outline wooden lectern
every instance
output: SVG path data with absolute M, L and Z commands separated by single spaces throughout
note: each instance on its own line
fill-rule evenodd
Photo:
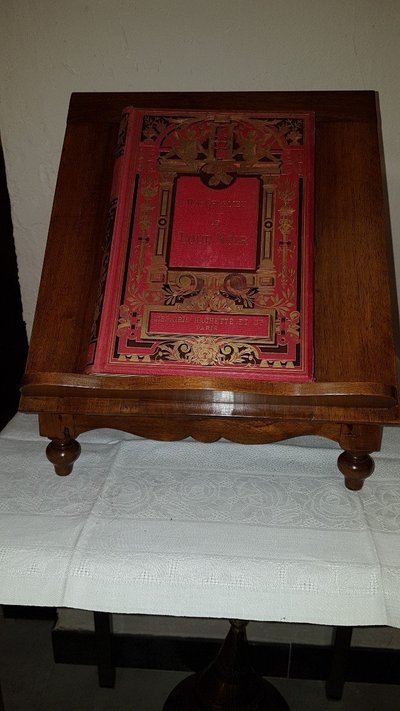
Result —
M 373 92 L 250 93 L 74 94 L 71 101 L 43 271 L 20 408 L 39 415 L 40 433 L 52 440 L 46 451 L 58 474 L 68 475 L 79 454 L 78 434 L 96 428 L 111 427 L 161 441 L 192 437 L 208 443 L 223 437 L 239 443 L 267 443 L 300 435 L 313 434 L 331 438 L 343 448 L 338 463 L 348 489 L 359 490 L 374 468 L 370 454 L 380 448 L 383 425 L 400 425 L 398 394 L 398 320 L 377 99 Z M 85 366 L 102 266 L 102 253 L 121 110 L 128 106 L 244 112 L 315 112 L 314 369 L 314 382 L 286 382 L 201 376 L 85 375 Z M 173 691 L 163 708 L 252 711 L 289 711 L 286 702 L 270 684 L 257 678 L 248 661 L 243 621 L 232 621 L 231 629 L 217 659 L 203 672 L 188 678 Z
M 375 467 L 369 454 L 380 449 L 383 425 L 400 425 L 398 394 L 398 321 L 377 98 L 373 91 L 347 92 L 111 93 L 73 94 L 70 106 L 39 295 L 20 407 L 21 411 L 39 413 L 40 433 L 52 440 L 46 451 L 58 474 L 67 475 L 79 454 L 78 434 L 94 428 L 111 427 L 153 439 L 174 440 L 190 436 L 207 443 L 222 437 L 241 443 L 267 443 L 299 435 L 318 434 L 336 441 L 343 451 L 337 461 L 348 488 L 358 490 Z M 102 252 L 118 130 L 122 109 L 126 106 L 283 112 L 314 111 L 316 124 L 315 147 L 314 340 L 315 381 L 306 383 L 257 381 L 209 377 L 85 375 L 84 370 L 102 263 Z

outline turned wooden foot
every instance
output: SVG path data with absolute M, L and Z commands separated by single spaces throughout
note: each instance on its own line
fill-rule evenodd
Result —
M 350 451 L 343 451 L 338 458 L 338 467 L 344 476 L 345 478 L 345 484 L 347 488 L 354 491 L 359 490 L 363 487 L 364 480 L 372 474 L 374 470 L 374 462 L 368 452 Z
M 74 439 L 70 437 L 68 428 L 65 428 L 64 432 L 65 436 L 64 439 L 53 439 L 47 447 L 46 452 L 47 457 L 54 466 L 56 474 L 60 476 L 66 476 L 72 472 L 74 462 L 77 460 L 81 452 L 80 444 Z
M 230 630 L 216 659 L 203 671 L 186 678 L 173 690 L 164 705 L 163 711 L 289 711 L 289 707 L 274 686 L 255 673 L 250 664 L 245 626 L 249 623 L 244 621 L 232 620 Z

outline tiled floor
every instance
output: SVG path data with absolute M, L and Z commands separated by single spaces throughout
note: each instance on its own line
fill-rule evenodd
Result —
M 147 671 L 128 669 L 118 669 L 115 689 L 102 689 L 98 686 L 96 669 L 92 667 L 53 664 L 50 634 L 52 623 L 47 621 L 18 620 L 4 619 L 0 616 L 0 677 L 3 688 L 5 711 L 78 711 L 160 711 L 170 691 L 186 674 L 179 673 Z M 318 682 L 275 679 L 274 683 L 286 699 L 292 711 L 400 711 L 400 686 L 367 685 L 347 684 L 342 701 L 328 701 L 325 696 L 323 683 Z

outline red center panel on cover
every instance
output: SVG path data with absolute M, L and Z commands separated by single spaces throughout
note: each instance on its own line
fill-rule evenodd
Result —
M 117 149 L 103 269 L 89 352 L 88 372 L 99 373 L 222 376 L 263 380 L 305 381 L 312 380 L 312 270 L 313 160 L 313 114 L 296 112 L 290 115 L 209 111 L 182 111 L 127 108 L 122 117 Z
M 189 177 L 181 176 L 177 180 L 169 253 L 167 261 L 170 268 L 180 268 L 238 270 L 255 270 L 257 257 L 258 219 L 258 210 L 260 199 L 261 185 L 257 178 L 237 178 L 235 182 L 222 191 L 215 191 L 204 185 L 198 177 Z

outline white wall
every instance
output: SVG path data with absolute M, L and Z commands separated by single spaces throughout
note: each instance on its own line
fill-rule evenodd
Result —
M 4 148 L 12 208 L 25 318 L 29 332 L 32 323 L 69 97 L 72 91 L 203 90 L 254 90 L 373 89 L 379 91 L 380 97 L 397 271 L 400 276 L 400 83 L 400 0 L 57 0 L 3 0 L 0 36 L 0 70 L 1 88 L 0 133 Z

